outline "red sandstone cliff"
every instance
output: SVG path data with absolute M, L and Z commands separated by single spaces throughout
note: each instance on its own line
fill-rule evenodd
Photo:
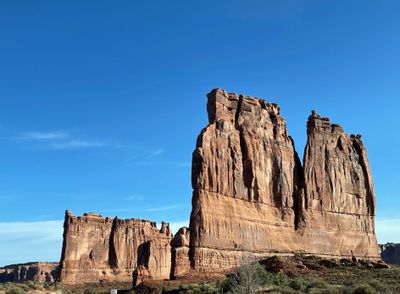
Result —
M 139 266 L 147 268 L 151 278 L 156 279 L 162 279 L 169 278 L 171 264 L 170 253 L 171 249 L 170 244 L 172 237 L 168 224 L 164 223 L 159 231 L 154 222 L 138 219 L 129 219 L 123 220 L 116 218 L 104 218 L 99 215 L 90 213 L 80 217 L 73 216 L 68 210 L 65 215 L 64 230 L 64 239 L 60 267 L 60 281 L 64 283 L 84 283 L 104 281 L 109 282 L 132 282 L 132 272 Z
M 304 193 L 302 193 L 301 217 L 299 224 L 299 231 L 307 242 L 306 250 L 311 253 L 341 256 L 374 257 L 379 256 L 379 248 L 376 241 L 374 221 L 376 204 L 371 174 L 366 150 L 360 135 L 347 135 L 339 125 L 330 123 L 329 119 L 319 116 L 313 111 L 308 120 L 307 127 L 308 139 L 304 154 Z
M 257 98 L 227 93 L 219 88 L 209 93 L 207 105 L 209 124 L 199 135 L 193 157 L 192 172 L 193 197 L 190 224 L 191 267 L 199 271 L 224 271 L 249 258 L 257 258 L 265 255 L 303 252 L 317 255 L 380 258 L 374 230 L 375 200 L 366 152 L 359 136 L 348 137 L 339 126 L 330 124 L 328 120 L 313 114 L 308 121 L 308 140 L 304 160 L 304 171 L 298 158 L 292 141 L 288 134 L 285 121 L 280 115 L 278 106 Z

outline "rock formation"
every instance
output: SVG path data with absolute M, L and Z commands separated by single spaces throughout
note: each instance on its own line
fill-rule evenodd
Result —
M 95 283 L 100 281 L 109 282 L 131 282 L 134 270 L 140 266 L 146 267 L 152 279 L 164 279 L 170 277 L 171 257 L 171 249 L 170 244 L 172 237 L 168 223 L 163 223 L 159 231 L 154 222 L 138 219 L 132 219 L 104 218 L 99 215 L 92 213 L 79 217 L 73 216 L 68 210 L 65 215 L 63 248 L 60 264 L 60 281 L 64 283 Z
M 341 256 L 354 256 L 366 258 L 380 256 L 375 234 L 374 221 L 376 203 L 374 191 L 366 149 L 361 139 L 361 135 L 347 135 L 339 125 L 331 124 L 328 118 L 321 117 L 313 111 L 308 120 L 307 127 L 307 133 L 308 139 L 304 154 L 304 191 L 301 198 L 302 203 L 298 227 L 303 240 L 305 250 L 311 254 Z
M 179 278 L 186 275 L 190 269 L 189 250 L 190 231 L 187 227 L 183 227 L 178 230 L 171 242 L 172 251 L 171 252 L 171 262 L 172 260 L 171 269 L 171 278 L 174 279 Z
M 59 275 L 58 266 L 60 264 L 53 262 L 31 262 L 33 263 L 16 264 L 10 265 L 0 268 L 0 283 L 11 282 L 23 282 L 27 281 L 48 282 L 53 282 L 57 280 Z
M 239 264 L 244 255 L 274 252 L 292 252 L 296 243 L 293 233 L 295 230 L 296 210 L 301 173 L 301 167 L 292 140 L 288 135 L 285 119 L 280 116 L 278 106 L 256 98 L 227 93 L 221 90 L 213 90 L 208 96 L 207 110 L 210 124 L 199 135 L 196 148 L 193 154 L 192 171 L 193 198 L 190 225 L 190 245 L 192 249 L 191 263 L 193 267 L 206 271 L 223 270 Z
M 60 280 L 65 283 L 112 282 L 129 282 L 133 280 L 136 285 L 148 279 L 178 278 L 187 275 L 202 273 L 222 273 L 246 261 L 274 255 L 289 255 L 297 253 L 333 258 L 366 259 L 370 260 L 379 259 L 379 250 L 375 236 L 374 219 L 376 207 L 374 190 L 366 150 L 359 135 L 347 135 L 341 127 L 318 115 L 313 111 L 307 122 L 307 143 L 302 164 L 299 159 L 278 105 L 258 98 L 228 93 L 216 88 L 208 96 L 207 108 L 209 123 L 199 136 L 193 153 L 192 172 L 193 197 L 189 228 L 182 228 L 172 237 L 168 224 L 164 223 L 159 231 L 154 222 L 136 219 L 105 218 L 92 213 L 77 217 L 66 211 L 64 227 L 64 241 L 60 269 Z
M 380 247 L 381 253 L 381 257 L 383 260 L 385 262 L 389 264 L 400 264 L 400 244 L 392 243 L 386 243 L 388 244 L 379 245 Z
M 375 197 L 365 149 L 359 136 L 349 136 L 337 125 L 331 125 L 328 120 L 313 113 L 308 120 L 308 138 L 304 159 L 304 171 L 295 150 L 293 141 L 288 134 L 285 121 L 278 106 L 257 98 L 234 94 L 229 94 L 218 88 L 209 93 L 207 107 L 209 124 L 199 135 L 193 156 L 192 169 L 193 198 L 190 225 L 190 266 L 197 271 L 224 271 L 241 263 L 244 259 L 255 258 L 272 254 L 287 254 L 299 252 L 337 257 L 347 257 L 380 258 L 374 231 Z

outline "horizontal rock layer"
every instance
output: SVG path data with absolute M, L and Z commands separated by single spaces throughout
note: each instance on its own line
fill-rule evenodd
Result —
M 11 282 L 23 282 L 27 281 L 48 282 L 54 282 L 58 280 L 59 274 L 59 268 L 58 270 L 59 263 L 53 262 L 31 262 L 33 263 L 16 264 L 10 265 L 0 268 L 0 283 Z
M 199 135 L 192 160 L 192 179 L 193 193 L 190 226 L 190 258 L 192 268 L 199 271 L 223 271 L 239 264 L 245 259 L 273 254 L 286 254 L 301 252 L 323 256 L 380 258 L 374 230 L 375 198 L 366 151 L 360 136 L 347 136 L 340 126 L 330 124 L 329 120 L 313 113 L 309 119 L 307 128 L 308 140 L 305 151 L 303 168 L 295 150 L 293 140 L 289 137 L 285 120 L 280 114 L 279 106 L 257 98 L 234 94 L 229 94 L 222 90 L 217 89 L 208 94 L 207 105 L 209 124 Z
M 147 268 L 151 277 L 155 279 L 164 279 L 170 276 L 171 257 L 170 253 L 171 249 L 170 244 L 172 237 L 168 224 L 164 223 L 159 231 L 154 222 L 138 219 L 129 219 L 123 220 L 116 218 L 104 218 L 99 215 L 91 213 L 80 217 L 73 216 L 68 210 L 65 215 L 64 230 L 64 239 L 60 266 L 61 270 L 60 275 L 61 282 L 78 284 L 103 281 L 108 282 L 132 282 L 132 272 L 139 266 Z

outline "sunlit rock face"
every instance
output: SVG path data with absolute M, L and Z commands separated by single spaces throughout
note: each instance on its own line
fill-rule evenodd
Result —
M 61 282 L 77 284 L 81 283 L 114 282 L 132 282 L 132 272 L 139 266 L 146 267 L 152 279 L 164 279 L 169 278 L 171 262 L 171 249 L 170 244 L 172 237 L 168 223 L 163 223 L 160 231 L 154 222 L 138 219 L 131 219 L 105 218 L 92 212 L 76 218 L 68 210 L 65 215 L 64 230 L 64 239 L 60 266 L 61 270 L 60 277 Z
M 208 94 L 207 109 L 210 123 L 199 135 L 196 148 L 193 154 L 192 173 L 193 197 L 192 202 L 193 206 L 190 223 L 192 255 L 191 259 L 193 267 L 203 271 L 226 269 L 241 263 L 242 259 L 250 253 L 260 255 L 273 252 L 287 253 L 300 249 L 295 232 L 299 200 L 299 193 L 302 175 L 301 166 L 292 141 L 288 134 L 285 119 L 281 117 L 279 107 L 256 98 L 233 94 L 217 89 Z
M 373 184 L 366 150 L 360 135 L 347 135 L 339 125 L 330 123 L 329 119 L 319 116 L 313 111 L 308 120 L 307 127 L 307 134 L 308 138 L 304 154 L 304 181 L 301 199 L 302 202 L 298 227 L 305 241 L 305 249 L 310 253 L 339 256 L 353 256 L 369 258 L 379 256 L 379 248 L 376 241 L 374 220 L 376 205 Z
M 305 153 L 303 169 L 295 150 L 293 140 L 289 137 L 285 119 L 280 116 L 279 106 L 257 98 L 234 94 L 229 94 L 217 88 L 209 93 L 207 107 L 209 123 L 198 137 L 192 163 L 192 177 L 193 193 L 190 226 L 190 257 L 191 267 L 199 271 L 223 271 L 239 264 L 244 260 L 272 254 L 287 254 L 299 252 L 331 256 L 357 256 L 378 258 L 379 254 L 374 231 L 375 197 L 366 152 L 359 136 L 347 136 L 339 126 L 330 124 L 328 120 L 313 113 L 308 122 L 308 140 Z

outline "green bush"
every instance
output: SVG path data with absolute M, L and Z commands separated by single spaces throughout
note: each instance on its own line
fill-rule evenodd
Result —
M 91 289 L 86 289 L 84 290 L 84 294 L 97 294 L 97 291 L 93 289 L 89 288 Z
M 6 294 L 23 294 L 26 292 L 21 288 L 19 288 L 15 286 L 11 286 L 6 292 Z
M 363 284 L 358 286 L 354 289 L 353 294 L 374 294 L 378 293 L 372 286 L 367 284 Z
M 272 284 L 278 284 L 282 282 L 283 276 L 276 277 L 272 274 L 267 272 L 258 262 L 251 262 L 253 263 L 248 263 L 241 266 L 234 272 L 228 275 L 224 284 L 223 292 L 236 293 L 240 294 L 245 293 L 252 294 L 257 292 L 262 286 Z

